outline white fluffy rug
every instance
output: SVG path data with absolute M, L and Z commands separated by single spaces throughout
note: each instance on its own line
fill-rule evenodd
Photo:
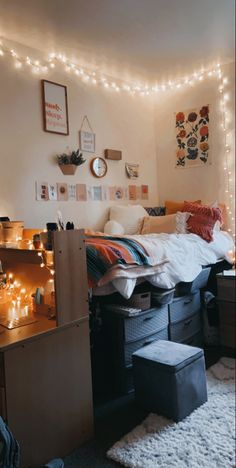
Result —
M 226 468 L 235 467 L 235 360 L 227 358 L 223 358 L 207 371 L 208 395 L 208 401 L 181 422 L 176 423 L 158 415 L 151 414 L 138 426 L 113 446 L 107 453 L 108 457 L 127 467 L 136 468 L 152 468 L 156 467 L 163 468 Z

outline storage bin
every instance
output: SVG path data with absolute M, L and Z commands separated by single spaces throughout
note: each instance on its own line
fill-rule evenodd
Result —
M 168 289 L 157 288 L 156 289 L 151 291 L 151 301 L 152 305 L 163 305 L 171 303 L 173 301 L 175 290 L 175 288 Z
M 169 336 L 171 341 L 180 342 L 185 342 L 195 334 L 201 331 L 201 319 L 200 314 L 198 311 L 197 313 L 179 322 L 175 323 L 171 323 L 169 326 Z
M 128 299 L 122 302 L 126 305 L 130 307 L 139 308 L 143 310 L 146 310 L 150 308 L 151 304 L 151 293 L 149 292 L 142 292 L 138 293 L 135 293 Z
M 179 298 L 175 298 L 173 302 L 168 306 L 169 310 L 169 319 L 170 323 L 175 323 L 188 318 L 192 316 L 196 312 L 200 311 L 201 307 L 201 301 L 200 294 L 198 291 L 197 293 L 185 296 L 183 296 Z
M 133 357 L 135 396 L 137 403 L 149 412 L 160 414 L 177 422 L 182 420 L 194 410 L 207 401 L 207 393 L 204 356 L 202 349 L 186 345 L 161 340 L 137 351 Z
M 202 270 L 196 278 L 191 282 L 181 282 L 176 285 L 176 294 L 181 296 L 184 295 L 188 294 L 193 293 L 207 286 L 207 284 L 211 269 L 211 267 L 207 267 L 202 269 Z
M 140 314 L 136 317 L 131 318 L 131 317 L 124 320 L 124 336 L 125 342 L 135 341 L 136 340 L 146 336 L 152 334 L 156 331 L 168 326 L 168 308 L 164 306 L 160 308 L 153 308 Z
M 166 326 L 164 329 L 160 330 L 152 335 L 149 335 L 141 339 L 124 345 L 124 364 L 126 367 L 131 365 L 132 363 L 132 354 L 139 349 L 149 345 L 154 342 L 158 340 L 168 340 L 168 329 Z

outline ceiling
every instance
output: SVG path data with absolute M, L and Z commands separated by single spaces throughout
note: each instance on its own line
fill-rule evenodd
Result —
M 234 0 L 42 0 L 0 0 L 0 35 L 12 40 L 48 53 L 53 51 L 65 53 L 79 64 L 91 66 L 117 77 L 154 80 L 165 79 L 193 71 L 203 66 L 210 67 L 218 61 L 222 63 L 234 60 Z

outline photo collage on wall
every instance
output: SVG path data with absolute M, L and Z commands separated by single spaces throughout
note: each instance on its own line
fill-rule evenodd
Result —
M 36 181 L 36 201 L 95 201 L 138 200 L 148 200 L 149 196 L 149 186 L 145 185 L 111 186 L 105 185 L 93 186 L 85 184 L 77 184 L 57 183 L 53 184 L 46 182 Z
M 176 157 L 176 168 L 185 168 L 197 166 L 204 166 L 207 164 L 211 163 L 210 154 L 210 145 L 209 118 L 209 104 L 197 109 L 191 109 L 187 111 L 180 111 L 175 114 L 176 144 L 177 142 Z

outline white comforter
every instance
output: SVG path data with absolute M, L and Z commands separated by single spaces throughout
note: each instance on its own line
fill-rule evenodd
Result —
M 181 281 L 186 282 L 192 282 L 200 272 L 203 266 L 215 263 L 220 260 L 225 259 L 230 262 L 230 253 L 234 248 L 234 244 L 232 239 L 227 232 L 221 231 L 214 233 L 214 242 L 208 243 L 198 236 L 194 234 L 155 234 L 128 236 L 140 242 L 151 258 L 153 267 L 135 267 L 133 268 L 121 266 L 113 268 L 100 280 L 99 287 L 94 289 L 93 294 L 98 295 L 106 294 L 117 291 L 126 298 L 130 297 L 138 279 L 143 278 L 158 287 L 165 288 L 171 288 Z

